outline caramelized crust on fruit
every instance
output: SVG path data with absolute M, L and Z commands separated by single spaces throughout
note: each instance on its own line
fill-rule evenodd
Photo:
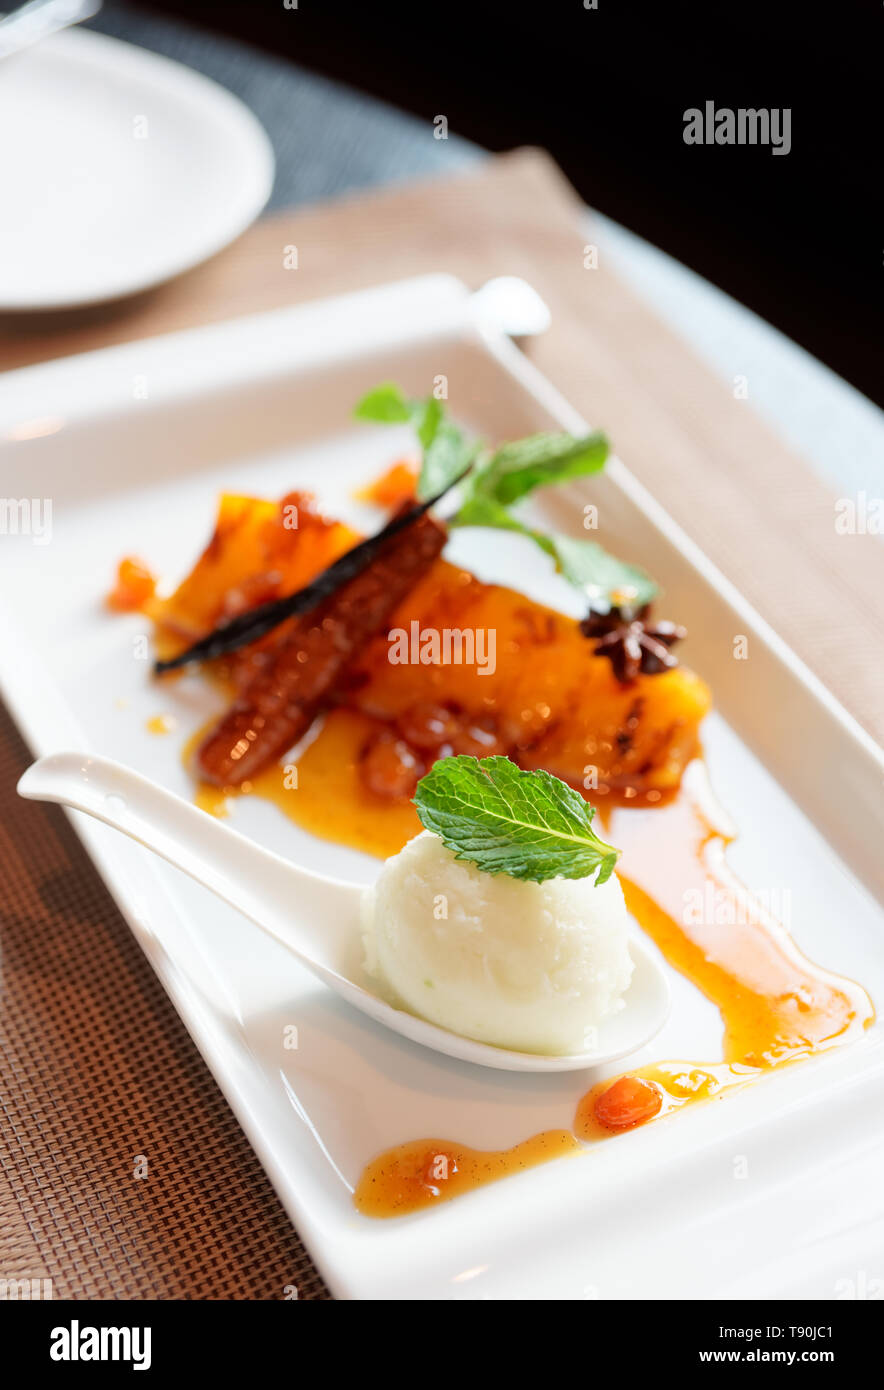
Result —
M 376 795 L 408 800 L 416 770 L 451 752 L 506 753 L 527 768 L 543 767 L 586 792 L 656 798 L 675 788 L 697 747 L 699 723 L 712 704 L 706 683 L 685 667 L 620 684 L 608 660 L 598 656 L 573 620 L 504 587 L 484 584 L 469 573 L 438 558 L 397 603 L 378 634 L 348 656 L 327 702 L 351 707 L 376 721 L 377 736 L 365 747 L 362 768 Z M 172 654 L 244 609 L 302 588 L 359 539 L 349 527 L 319 515 L 307 493 L 293 493 L 278 503 L 232 495 L 222 497 L 213 538 L 192 571 L 158 613 L 159 644 L 163 655 Z M 493 636 L 493 659 L 483 665 L 391 661 L 391 631 L 411 633 L 414 624 L 419 634 L 484 630 Z M 290 623 L 225 661 L 223 669 L 241 698 L 240 721 L 251 728 L 248 693 L 292 632 Z
M 290 624 L 230 709 L 200 746 L 196 758 L 202 776 L 216 786 L 241 785 L 275 761 L 302 738 L 316 717 L 334 697 L 352 658 L 375 633 L 385 629 L 392 609 L 441 553 L 447 531 L 426 513 L 385 542 L 379 554 L 366 569 L 341 585 L 333 595 Z
M 506 751 L 525 767 L 541 767 L 586 791 L 666 791 L 678 786 L 684 768 L 697 749 L 698 725 L 711 706 L 710 690 L 700 678 L 684 667 L 657 675 L 640 675 L 631 686 L 620 685 L 607 659 L 597 656 L 573 620 L 504 587 L 484 584 L 465 571 L 440 560 L 391 615 L 390 629 L 427 631 L 481 629 L 494 632 L 495 662 L 483 675 L 475 665 L 391 664 L 388 636 L 374 639 L 352 671 L 353 688 L 347 700 L 364 713 L 395 722 L 406 737 L 410 711 L 428 702 L 457 711 L 461 725 L 483 727 L 496 735 L 492 751 Z
M 161 609 L 157 622 L 166 639 L 164 646 L 181 650 L 213 629 L 217 624 L 261 603 L 293 593 L 305 585 L 360 539 L 350 527 L 318 514 L 308 493 L 294 491 L 277 502 L 227 493 L 221 496 L 215 529 L 198 562 Z

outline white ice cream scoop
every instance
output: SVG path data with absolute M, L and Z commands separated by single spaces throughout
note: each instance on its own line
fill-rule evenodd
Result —
M 186 801 L 117 762 L 74 752 L 60 752 L 41 759 L 25 772 L 18 785 L 19 794 L 28 799 L 57 802 L 89 814 L 134 839 L 192 877 L 287 947 L 302 965 L 363 1013 L 412 1041 L 452 1057 L 488 1067 L 512 1071 L 549 1072 L 588 1069 L 623 1057 L 642 1047 L 660 1030 L 669 1013 L 669 989 L 660 966 L 644 946 L 632 938 L 628 946 L 634 967 L 621 1010 L 603 1021 L 594 1034 L 592 1051 L 564 1056 L 511 1051 L 464 1037 L 385 1001 L 361 966 L 360 908 L 364 889 L 310 872 L 264 849 Z
M 635 968 L 629 948 L 629 919 L 622 889 L 615 873 L 599 886 L 592 877 L 573 879 L 554 877 L 539 882 L 485 872 L 469 859 L 458 859 L 438 835 L 426 829 L 385 862 L 373 887 L 365 892 L 363 903 L 367 970 L 387 988 L 389 1000 L 452 1032 L 500 1048 L 552 1056 L 584 1054 L 595 1047 L 602 1027 L 623 1009 Z

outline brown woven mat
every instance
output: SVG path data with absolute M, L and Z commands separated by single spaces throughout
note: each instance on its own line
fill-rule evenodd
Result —
M 14 785 L 32 758 L 5 713 L 0 710 L 0 863 L 3 869 L 0 1045 L 0 1280 L 51 1278 L 55 1298 L 283 1299 L 285 1286 L 296 1285 L 303 1300 L 329 1296 L 241 1130 L 168 999 L 61 811 L 17 798 Z M 134 1178 L 136 1160 L 147 1158 L 147 1178 Z
M 625 461 L 872 733 L 884 734 L 880 694 L 881 617 L 871 599 L 884 591 L 883 549 L 873 535 L 836 536 L 831 495 L 795 457 L 605 267 L 586 270 L 574 196 L 545 156 L 527 150 L 493 161 L 476 173 L 311 210 L 268 219 L 208 265 L 133 303 L 74 315 L 6 321 L 0 335 L 0 367 L 6 368 L 432 270 L 450 270 L 475 286 L 493 274 L 522 274 L 539 288 L 553 311 L 553 330 L 532 347 L 532 356 L 590 421 L 605 427 Z M 52 1277 L 56 1297 L 277 1298 L 294 1282 L 303 1298 L 328 1297 L 218 1089 L 60 812 L 17 800 L 12 789 L 29 756 L 8 721 L 0 721 L 0 838 L 3 1008 L 0 1047 L 0 1278 Z M 134 1155 L 149 1157 L 149 1180 L 132 1179 Z M 284 247 L 298 246 L 299 270 L 284 269 Z

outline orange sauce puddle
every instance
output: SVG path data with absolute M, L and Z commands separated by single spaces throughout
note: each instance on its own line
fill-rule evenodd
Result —
M 621 880 L 629 910 L 672 965 L 719 1008 L 724 1026 L 722 1062 L 665 1061 L 628 1072 L 656 1084 L 664 1096 L 660 1117 L 695 1101 L 720 1098 L 777 1066 L 792 1063 L 855 1039 L 875 1018 L 870 999 L 859 985 L 815 966 L 802 955 L 787 930 L 735 877 L 726 863 L 725 848 L 735 837 L 712 798 L 700 762 L 688 767 L 680 794 L 655 811 L 615 809 L 609 821 L 608 835 L 623 851 Z M 611 1084 L 610 1077 L 589 1091 L 578 1106 L 574 1130 L 583 1141 L 612 1136 L 594 1117 L 595 1098 Z
M 618 870 L 629 910 L 669 962 L 719 1008 L 724 1026 L 723 1060 L 705 1062 L 666 1060 L 620 1074 L 654 1082 L 664 1102 L 654 1121 L 696 1102 L 720 1098 L 747 1085 L 775 1067 L 800 1060 L 853 1040 L 874 1020 L 872 1003 L 859 985 L 814 966 L 799 951 L 788 932 L 730 871 L 724 853 L 734 834 L 708 789 L 704 764 L 697 758 L 686 770 L 681 790 L 649 806 L 605 803 L 606 836 L 623 851 Z M 350 846 L 382 858 L 395 853 L 421 828 L 413 806 L 381 800 L 364 787 L 359 771 L 359 754 L 376 721 L 349 708 L 332 711 L 295 765 L 271 768 L 241 790 L 270 800 L 297 825 L 321 838 Z M 583 1151 L 584 1144 L 625 1133 L 603 1128 L 594 1117 L 595 1100 L 617 1077 L 600 1081 L 578 1102 L 572 1130 L 553 1130 L 530 1138 L 506 1151 L 480 1151 L 446 1139 L 414 1140 L 380 1154 L 366 1166 L 353 1196 L 358 1210 L 372 1217 L 397 1217 L 449 1200 L 468 1190 L 560 1156 Z M 236 794 L 202 784 L 196 800 L 205 810 L 224 815 Z M 187 758 L 202 736 L 202 730 L 188 743 Z
M 395 854 L 423 828 L 411 803 L 395 803 L 375 796 L 365 787 L 359 772 L 360 753 L 369 735 L 378 727 L 378 722 L 355 711 L 340 709 L 327 714 L 317 737 L 303 751 L 296 764 L 273 765 L 240 788 L 220 788 L 206 782 L 199 782 L 195 796 L 196 805 L 219 818 L 229 815 L 232 803 L 241 795 L 255 795 L 276 805 L 291 821 L 320 838 L 351 847 L 383 859 Z M 215 721 L 211 721 L 189 739 L 182 753 L 186 767 L 191 768 L 192 756 Z
M 297 786 L 282 767 L 270 767 L 251 781 L 251 792 L 273 802 L 295 823 L 320 838 L 347 845 L 382 859 L 396 853 L 423 828 L 410 802 L 394 802 L 375 796 L 365 787 L 359 770 L 360 753 L 368 737 L 378 726 L 378 722 L 355 711 L 342 709 L 329 712 L 317 737 L 307 747 L 296 762 Z
M 582 1147 L 568 1130 L 552 1130 L 535 1135 L 505 1151 L 484 1151 L 441 1140 L 421 1140 L 409 1142 L 381 1155 L 368 1165 L 362 1174 L 355 1196 L 356 1207 L 365 1215 L 380 1218 L 407 1214 L 453 1198 L 505 1176 L 534 1167 L 560 1157 L 572 1156 L 582 1151 Z

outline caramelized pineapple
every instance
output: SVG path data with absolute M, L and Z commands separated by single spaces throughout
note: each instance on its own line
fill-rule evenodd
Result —
M 359 536 L 344 524 L 324 518 L 313 507 L 309 494 L 293 492 L 278 502 L 232 494 L 221 496 L 214 533 L 195 566 L 157 613 L 157 622 L 167 640 L 182 648 L 205 634 L 219 623 L 261 603 L 299 590 L 355 543 Z
M 706 683 L 684 667 L 621 684 L 608 659 L 594 654 L 594 641 L 582 635 L 574 620 L 504 587 L 483 584 L 468 572 L 438 559 L 396 608 L 385 630 L 352 657 L 327 702 L 369 716 L 376 733 L 363 750 L 363 763 L 374 790 L 381 769 L 392 788 L 412 784 L 412 771 L 449 752 L 504 752 L 527 768 L 544 768 L 590 794 L 612 792 L 654 800 L 678 786 L 685 767 L 697 749 L 698 726 L 712 703 Z M 350 528 L 316 513 L 308 494 L 293 493 L 278 503 L 231 494 L 222 497 L 213 537 L 190 574 L 156 613 L 160 647 L 168 656 L 240 612 L 303 587 L 359 539 Z M 484 634 L 481 660 L 457 661 L 458 647 L 434 660 L 414 659 L 413 634 Z M 241 692 L 261 668 L 268 649 L 285 639 L 285 627 L 225 660 L 224 672 Z M 391 661 L 393 631 L 407 634 L 413 645 L 404 662 Z
M 585 790 L 663 792 L 678 786 L 684 767 L 696 750 L 699 723 L 711 705 L 710 691 L 702 680 L 684 667 L 656 675 L 639 675 L 630 686 L 619 683 L 607 658 L 594 655 L 592 641 L 582 636 L 575 621 L 504 587 L 483 584 L 465 571 L 439 560 L 395 612 L 389 627 L 410 632 L 415 622 L 420 632 L 477 629 L 494 634 L 494 668 L 463 664 L 392 664 L 390 635 L 375 640 L 354 667 L 349 701 L 363 713 L 394 722 L 406 730 L 411 710 L 428 702 L 457 711 L 463 727 L 485 727 L 522 766 L 543 768 Z

